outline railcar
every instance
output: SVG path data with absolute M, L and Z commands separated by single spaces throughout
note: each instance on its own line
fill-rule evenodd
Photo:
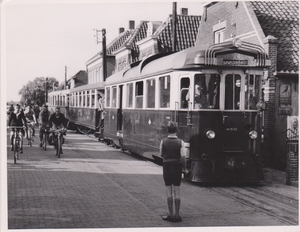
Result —
M 48 99 L 49 109 L 52 114 L 55 110 L 55 106 L 59 106 L 62 112 L 68 120 L 69 129 L 73 129 L 82 132 L 87 133 L 91 132 L 98 136 L 99 136 L 99 122 L 100 124 L 97 101 L 98 103 L 97 94 L 104 95 L 104 83 L 102 82 L 100 83 L 87 84 L 81 86 L 66 90 L 58 90 L 48 93 Z
M 161 159 L 159 152 L 160 141 L 167 136 L 167 124 L 170 120 L 178 122 L 178 137 L 184 140 L 187 153 L 186 161 L 189 173 L 186 177 L 195 182 L 258 182 L 264 179 L 260 163 L 260 153 L 263 110 L 265 105 L 263 98 L 262 81 L 266 73 L 266 67 L 270 66 L 270 61 L 262 47 L 238 39 L 206 47 L 202 46 L 197 46 L 175 53 L 154 55 L 131 65 L 126 71 L 114 74 L 106 79 L 105 86 L 105 111 L 106 109 L 104 136 L 110 139 L 124 149 L 151 159 Z
M 69 104 L 69 100 L 70 90 L 68 89 L 64 90 L 59 90 L 53 91 L 48 93 L 48 111 L 49 109 L 50 113 L 54 113 L 55 111 L 55 107 L 59 106 L 60 108 L 61 113 L 63 113 L 67 119 L 68 118 L 69 118 L 68 110 Z
M 99 82 L 97 83 L 89 84 L 70 89 L 70 94 L 68 114 L 69 119 L 70 123 L 74 126 L 76 130 L 87 133 L 90 132 L 97 133 L 95 134 L 99 135 L 100 126 L 99 113 L 97 110 L 98 108 L 98 101 L 97 96 L 99 93 L 102 97 L 104 94 L 104 82 Z

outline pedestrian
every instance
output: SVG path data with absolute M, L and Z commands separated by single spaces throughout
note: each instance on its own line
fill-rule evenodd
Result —
M 100 133 L 99 137 L 99 141 L 102 140 L 103 140 L 104 121 L 104 104 L 103 99 L 100 93 L 98 93 L 97 96 L 98 103 L 97 108 L 98 108 L 97 111 L 98 109 L 97 116 L 98 125 L 97 129 L 98 128 Z
M 180 194 L 180 187 L 182 176 L 182 167 L 186 172 L 186 168 L 185 159 L 186 153 L 183 140 L 177 138 L 177 131 L 178 127 L 176 122 L 169 121 L 167 128 L 168 132 L 168 136 L 161 141 L 160 146 L 160 154 L 163 159 L 163 177 L 165 184 L 166 188 L 168 211 L 169 209 L 169 214 L 162 217 L 165 220 L 173 222 L 178 222 L 182 221 L 182 220 L 179 214 L 180 205 L 181 201 Z M 173 209 L 173 202 L 175 202 L 175 214 L 174 216 Z

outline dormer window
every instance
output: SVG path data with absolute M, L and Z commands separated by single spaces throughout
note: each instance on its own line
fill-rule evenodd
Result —
M 147 37 L 152 35 L 153 33 L 153 23 L 152 22 L 148 22 L 147 25 L 147 29 L 148 27 L 147 32 Z
M 213 26 L 214 40 L 214 44 L 220 43 L 225 41 L 225 37 L 226 23 L 228 21 L 223 21 Z

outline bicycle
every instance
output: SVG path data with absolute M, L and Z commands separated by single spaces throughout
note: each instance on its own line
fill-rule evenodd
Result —
M 54 145 L 56 149 L 56 157 L 57 155 L 59 159 L 60 157 L 60 155 L 64 153 L 62 153 L 63 135 L 66 135 L 66 129 L 62 128 L 59 129 L 52 129 L 51 132 L 54 133 L 55 138 Z
M 35 125 L 34 124 L 33 122 L 29 122 L 28 124 L 27 122 L 27 127 L 28 127 L 27 131 L 27 135 L 28 145 L 30 145 L 31 148 L 33 141 L 34 143 L 34 139 L 32 135 L 33 133 L 33 128 L 31 128 Z
M 47 149 L 48 141 L 49 134 L 50 132 L 50 127 L 42 127 L 41 130 L 43 130 L 42 143 L 42 149 L 45 150 Z
M 20 141 L 21 139 L 19 133 L 20 133 L 18 129 L 23 129 L 23 127 L 19 126 L 11 126 L 8 128 L 14 129 L 13 132 L 13 142 L 12 147 L 13 145 L 14 160 L 14 164 L 16 164 L 18 159 L 19 159 L 20 147 Z

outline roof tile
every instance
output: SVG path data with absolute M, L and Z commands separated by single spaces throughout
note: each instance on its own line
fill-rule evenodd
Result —
M 270 35 L 275 36 L 278 40 L 278 51 L 277 70 L 280 70 L 284 72 L 289 71 L 300 71 L 298 66 L 299 62 L 299 1 L 251 1 L 252 6 L 255 13 L 266 36 Z

